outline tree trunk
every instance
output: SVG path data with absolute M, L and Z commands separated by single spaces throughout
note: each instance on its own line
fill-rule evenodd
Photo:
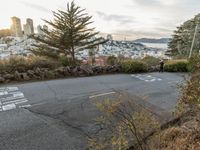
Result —
M 75 55 L 74 48 L 72 45 L 72 55 L 71 53 L 72 57 L 72 61 L 73 65 L 76 65 Z

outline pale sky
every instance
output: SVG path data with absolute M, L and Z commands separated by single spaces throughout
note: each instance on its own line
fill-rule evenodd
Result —
M 170 36 L 175 28 L 188 19 L 192 18 L 196 14 L 200 13 L 200 0 L 75 0 L 75 3 L 83 8 L 86 8 L 87 12 L 94 17 L 91 19 L 94 21 L 93 26 L 95 26 L 97 31 L 108 34 L 108 33 L 113 35 L 115 39 L 125 39 L 132 40 L 138 38 L 146 37 L 151 38 L 170 37 Z M 0 28 L 9 28 L 11 24 L 10 17 L 15 16 L 20 17 L 23 25 L 26 18 L 32 18 L 34 21 L 34 27 L 44 22 L 40 19 L 52 19 L 52 15 L 51 10 L 64 9 L 66 8 L 66 5 L 69 0 L 0 0 Z

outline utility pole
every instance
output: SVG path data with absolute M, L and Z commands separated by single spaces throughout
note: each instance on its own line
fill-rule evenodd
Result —
M 198 28 L 198 23 L 197 23 L 194 34 L 192 43 L 189 55 L 189 58 L 191 58 L 193 49 L 196 36 Z
M 181 56 L 182 54 L 180 47 L 180 41 L 178 41 L 178 51 Z

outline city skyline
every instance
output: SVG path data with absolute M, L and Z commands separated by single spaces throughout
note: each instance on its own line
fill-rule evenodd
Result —
M 26 22 L 24 25 L 21 21 L 21 19 L 15 16 L 13 16 L 12 18 L 11 16 L 12 23 L 10 29 L 12 37 L 13 36 L 18 37 L 22 37 L 23 35 L 27 36 L 33 34 L 34 34 L 34 24 L 32 19 L 31 18 L 27 18 L 26 21 Z
M 101 1 L 97 0 L 87 0 L 87 2 L 83 0 L 75 0 L 76 3 L 83 8 L 85 8 L 88 13 L 93 16 L 93 26 L 96 27 L 96 30 L 101 32 L 102 35 L 111 34 L 113 35 L 114 39 L 122 39 L 126 38 L 127 40 L 145 37 L 159 38 L 164 37 L 170 37 L 170 36 L 175 28 L 185 21 L 191 18 L 198 13 L 200 9 L 198 7 L 200 3 L 194 0 L 170 0 L 166 1 L 162 0 L 126 0 L 117 2 L 113 0 L 106 1 L 104 0 Z M 26 18 L 32 18 L 34 21 L 35 27 L 40 24 L 44 24 L 43 19 L 52 19 L 52 14 L 51 10 L 55 11 L 58 9 L 65 9 L 67 1 L 65 0 L 60 0 L 59 2 L 55 0 L 49 0 L 47 5 L 46 1 L 38 0 L 19 0 L 11 1 L 13 0 L 8 0 L 0 6 L 0 10 L 1 14 L 5 14 L 0 16 L 0 28 L 10 28 L 11 23 L 10 19 L 13 15 L 21 18 L 21 22 L 25 22 Z

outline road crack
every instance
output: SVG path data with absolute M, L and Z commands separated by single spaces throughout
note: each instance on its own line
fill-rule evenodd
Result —
M 42 120 L 44 120 L 43 117 L 47 118 L 48 119 L 53 120 L 54 123 L 58 125 L 61 125 L 66 128 L 70 128 L 75 130 L 87 137 L 90 138 L 90 137 L 89 133 L 88 133 L 83 130 L 81 125 L 77 126 L 74 125 L 66 121 L 61 119 L 62 118 L 59 118 L 54 115 L 52 115 L 36 111 L 32 110 L 29 108 L 22 108 L 24 109 L 35 115 L 39 116 Z M 66 112 L 62 112 L 56 115 L 60 116 L 58 115 L 63 114 Z M 45 121 L 46 123 L 46 120 Z

